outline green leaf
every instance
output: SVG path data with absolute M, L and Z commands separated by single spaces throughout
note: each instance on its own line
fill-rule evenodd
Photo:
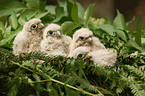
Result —
M 119 11 L 117 11 L 117 15 L 114 20 L 113 23 L 115 29 L 118 34 L 122 39 L 126 41 L 126 37 L 123 31 L 120 30 L 126 30 L 126 26 L 125 22 L 124 17 Z
M 77 2 L 75 2 L 72 7 L 71 13 L 71 17 L 74 21 L 78 23 L 78 7 L 76 3 Z
M 6 38 L 2 39 L 0 42 L 0 46 L 1 46 L 5 45 L 15 37 L 19 32 L 20 30 L 21 32 L 22 28 L 20 28 L 18 29 L 11 34 L 11 35 Z
M 12 31 L 11 30 L 11 26 L 7 26 L 6 29 L 6 33 L 10 32 L 9 33 Z
M 49 13 L 47 12 L 40 12 L 36 14 L 35 17 L 36 18 L 41 18 L 47 15 Z
M 39 9 L 40 4 L 39 6 L 40 2 L 40 0 L 23 0 L 27 2 L 27 6 L 30 8 L 33 8 L 36 9 L 34 8 Z
M 18 22 L 17 18 L 16 13 L 14 10 L 13 12 L 9 19 L 10 21 L 11 27 L 15 29 L 16 30 L 18 26 Z
M 141 25 L 142 21 L 141 23 L 141 18 L 140 16 L 137 22 L 136 29 L 136 31 L 135 40 L 138 45 L 141 46 L 141 29 L 142 23 Z
M 52 22 L 58 22 L 64 15 L 64 8 L 62 7 L 56 7 L 55 11 L 56 17 L 56 19 Z
M 78 17 L 83 20 L 84 18 L 84 10 L 83 6 L 79 3 L 77 1 L 78 11 Z
M 66 1 L 62 1 L 58 0 L 58 2 L 59 6 L 64 8 L 64 15 L 67 16 L 68 15 L 67 10 L 67 2 Z
M 71 17 L 71 12 L 73 5 L 73 3 L 68 0 L 67 1 L 67 11 L 69 16 Z
M 38 11 L 36 10 L 34 10 L 28 9 L 24 11 L 21 15 L 21 16 L 25 17 L 29 20 L 34 16 L 36 15 Z
M 3 34 L 4 38 L 6 38 L 12 34 L 13 32 L 10 30 L 11 26 L 8 26 L 7 29 L 11 31 L 7 31 Z
M 127 39 L 123 31 L 119 30 L 116 30 L 116 31 L 119 36 L 119 38 L 120 36 L 122 40 L 123 39 L 125 41 L 127 41 Z
M 6 30 L 5 26 L 1 20 L 0 22 L 0 31 L 1 29 L 3 34 Z
M 126 23 L 126 27 L 128 27 L 134 20 L 135 22 L 135 18 L 136 18 L 134 15 L 133 17 L 130 21 Z
M 110 24 L 110 22 L 111 22 L 109 18 L 105 18 L 105 24 Z
M 18 20 L 19 24 L 22 26 L 29 20 L 24 16 L 22 14 Z
M 113 24 L 115 28 L 115 29 L 119 29 L 126 30 L 126 26 L 123 14 L 121 14 L 117 9 L 117 15 L 114 20 L 113 23 Z
M 52 5 L 48 5 L 45 7 L 45 11 L 46 9 L 49 13 L 54 15 L 55 13 L 56 6 Z
M 128 32 L 126 30 L 122 30 L 124 33 L 126 37 L 127 41 L 131 40 L 130 39 Z
M 44 10 L 46 5 L 46 0 L 44 1 L 40 1 L 40 5 L 39 8 L 40 10 Z
M 108 24 L 103 24 L 105 25 L 99 25 L 100 29 L 101 29 L 107 33 L 111 35 L 113 35 L 113 34 L 115 31 L 114 27 L 112 25 Z
M 4 1 L 0 1 L 0 17 L 5 16 L 7 16 L 13 13 L 13 11 L 17 12 L 21 10 L 26 8 L 26 6 L 22 4 L 22 3 L 17 0 L 2 0 Z
M 93 13 L 95 8 L 96 2 L 92 4 L 87 8 L 86 12 L 85 10 L 84 19 L 84 26 L 87 27 L 88 27 L 88 23 L 89 19 Z
M 70 21 L 68 21 L 64 22 L 61 26 L 62 28 L 62 32 L 67 35 L 72 36 L 73 34 L 73 30 L 77 28 L 78 27 L 79 27 L 81 26 L 75 23 Z
M 129 44 L 131 45 L 135 48 L 142 52 L 143 52 L 143 49 L 131 38 L 130 37 Z

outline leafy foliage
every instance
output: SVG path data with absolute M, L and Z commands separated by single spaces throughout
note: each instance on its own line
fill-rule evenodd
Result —
M 88 95 L 92 96 L 97 95 L 101 96 L 105 95 L 109 96 L 115 95 L 124 96 L 128 95 L 143 96 L 145 95 L 145 58 L 145 53 L 142 40 L 145 38 L 142 34 L 145 32 L 141 29 L 141 18 L 139 18 L 137 25 L 136 31 L 132 32 L 127 30 L 128 25 L 135 19 L 133 18 L 130 22 L 126 23 L 123 15 L 117 10 L 117 15 L 112 23 L 107 19 L 92 18 L 91 16 L 95 7 L 95 3 L 92 4 L 84 11 L 83 7 L 77 2 L 67 0 L 62 2 L 58 1 L 59 6 L 50 5 L 46 5 L 46 1 L 36 0 L 21 0 L 21 2 L 17 0 L 5 0 L 0 3 L 0 17 L 6 16 L 7 20 L 5 21 L 0 21 L 0 75 L 1 86 L 0 91 L 0 95 L 17 96 L 25 95 L 50 96 L 84 96 Z M 116 49 L 118 57 L 116 62 L 113 67 L 98 67 L 94 65 L 92 61 L 87 58 L 86 59 L 80 58 L 77 59 L 61 57 L 52 57 L 46 56 L 42 53 L 38 52 L 22 53 L 18 56 L 14 56 L 12 53 L 12 43 L 16 35 L 21 31 L 23 26 L 26 22 L 33 18 L 40 18 L 45 25 L 49 23 L 56 23 L 61 25 L 63 33 L 72 36 L 75 31 L 76 30 L 82 27 L 87 27 L 93 31 L 95 36 L 97 36 L 105 46 L 107 48 L 111 48 Z M 138 35 L 130 34 L 132 33 L 136 33 Z

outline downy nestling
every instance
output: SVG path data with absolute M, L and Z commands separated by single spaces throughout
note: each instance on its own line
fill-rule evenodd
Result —
M 60 26 L 56 24 L 48 24 L 48 25 L 45 29 L 43 33 L 43 40 L 41 42 L 41 51 L 47 53 L 47 55 L 56 56 L 62 56 L 67 57 L 69 53 L 69 46 L 71 41 L 71 37 L 65 35 L 61 33 L 62 29 L 61 26 Z
M 97 37 L 93 36 L 93 32 L 87 28 L 82 28 L 78 30 L 73 34 L 73 39 L 70 46 L 70 52 L 69 57 L 71 57 L 75 58 L 75 59 L 79 57 L 79 55 L 83 55 L 83 58 L 85 55 L 85 58 L 90 58 L 92 61 L 93 59 L 94 65 L 99 66 L 113 66 L 113 64 L 114 64 L 116 60 L 117 54 L 110 49 L 106 49 L 105 47 L 100 41 Z
M 42 39 L 42 33 L 43 35 L 42 30 L 43 27 L 44 29 L 44 25 L 42 24 L 40 19 L 36 18 L 32 19 L 25 23 L 23 27 L 22 31 L 19 32 L 15 38 L 13 44 L 13 52 L 15 55 L 19 55 L 20 53 L 27 52 L 36 51 L 40 51 L 40 43 Z

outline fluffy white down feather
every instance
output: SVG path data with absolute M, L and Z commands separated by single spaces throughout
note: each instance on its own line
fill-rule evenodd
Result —
M 71 37 L 65 35 L 61 33 L 61 27 L 59 25 L 55 24 L 49 24 L 48 27 L 46 27 L 43 33 L 43 40 L 41 42 L 41 51 L 47 53 L 47 55 L 58 56 L 58 55 L 61 56 L 67 57 L 67 56 L 69 52 L 69 46 L 71 41 Z
M 29 52 L 34 51 L 40 51 L 41 50 L 40 47 L 40 43 L 42 39 L 43 38 L 38 35 L 35 35 L 34 37 L 34 34 L 29 43 Z
M 116 60 L 117 56 L 116 52 L 114 51 L 116 50 L 110 49 L 101 49 L 96 51 L 90 52 L 89 51 L 88 56 L 91 57 L 91 58 L 96 66 L 113 66 Z
M 41 23 L 41 20 L 36 18 L 34 19 L 32 19 L 25 23 L 24 27 L 23 25 L 23 30 L 18 33 L 14 40 L 13 45 L 13 52 L 15 55 L 19 55 L 19 54 L 24 52 L 37 51 L 41 49 L 39 49 L 40 47 L 40 41 L 42 38 L 42 33 L 41 29 L 45 26 Z M 32 29 L 32 25 L 34 24 L 38 24 L 38 27 L 34 29 Z

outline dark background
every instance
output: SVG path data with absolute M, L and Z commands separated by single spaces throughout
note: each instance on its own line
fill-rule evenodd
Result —
M 112 21 L 115 18 L 116 14 L 116 10 L 118 9 L 125 17 L 126 22 L 130 21 L 133 17 L 134 16 L 136 16 L 136 20 L 129 26 L 130 31 L 132 29 L 133 31 L 136 27 L 136 23 L 139 16 L 141 16 L 142 20 L 142 26 L 143 24 L 142 28 L 145 28 L 145 17 L 144 19 L 145 15 L 145 0 L 76 0 L 81 3 L 85 9 L 90 5 L 88 4 L 94 3 L 92 2 L 97 2 L 94 14 L 93 16 L 101 18 L 99 17 L 107 17 L 111 19 Z

